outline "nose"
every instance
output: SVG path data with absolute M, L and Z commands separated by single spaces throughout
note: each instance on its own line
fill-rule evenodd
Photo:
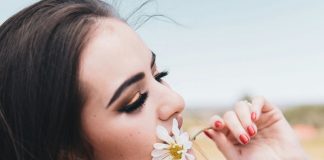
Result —
M 184 99 L 177 93 L 170 88 L 165 86 L 162 91 L 161 91 L 158 99 L 159 103 L 158 103 L 159 105 L 157 109 L 158 115 L 160 120 L 165 121 L 170 119 L 171 118 L 175 118 L 177 114 L 179 114 L 184 110 L 185 104 Z

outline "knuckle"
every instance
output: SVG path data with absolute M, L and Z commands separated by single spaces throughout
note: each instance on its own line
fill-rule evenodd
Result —
M 236 106 L 235 104 L 234 110 L 237 112 L 235 113 L 240 113 L 242 111 L 249 110 L 250 106 L 246 101 L 243 101 L 239 102 Z
M 234 110 L 237 111 L 244 107 L 245 106 L 245 102 L 244 101 L 240 101 L 236 103 L 234 107 Z

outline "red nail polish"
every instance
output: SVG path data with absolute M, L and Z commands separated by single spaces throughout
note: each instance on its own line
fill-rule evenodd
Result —
M 204 134 L 211 139 L 212 139 L 212 136 L 206 131 L 204 131 Z
M 255 121 L 256 119 L 256 114 L 257 113 L 253 112 L 252 111 L 251 116 L 252 121 Z
M 214 125 L 215 125 L 215 128 L 220 128 L 222 126 L 222 122 L 218 120 L 217 120 Z
M 249 137 L 248 139 L 247 135 L 241 134 L 239 138 L 240 140 L 243 144 L 247 144 L 249 141 Z
M 251 125 L 247 127 L 247 130 L 250 136 L 251 136 L 255 135 L 255 131 L 252 125 Z

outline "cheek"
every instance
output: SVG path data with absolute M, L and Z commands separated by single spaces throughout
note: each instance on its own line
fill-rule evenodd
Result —
M 140 126 L 136 126 L 138 127 L 130 127 L 126 129 L 121 129 L 125 132 L 120 134 L 119 133 L 118 137 L 120 140 L 120 145 L 123 150 L 126 154 L 138 154 L 142 153 L 143 155 L 146 154 L 150 153 L 152 150 L 153 145 L 155 141 L 155 137 L 154 133 L 152 133 L 151 129 L 147 130 L 144 129 L 148 129 L 146 125 L 145 128 L 140 128 Z M 114 142 L 117 143 L 119 142 Z
M 154 120 L 152 120 L 153 117 L 148 118 L 144 113 L 140 113 L 141 115 L 130 116 L 128 115 L 110 115 L 106 112 L 97 112 L 97 114 L 92 113 L 90 114 L 84 114 L 83 119 L 83 125 L 84 131 L 89 140 L 89 141 L 92 146 L 97 157 L 115 157 L 111 159 L 127 159 L 131 157 L 138 157 L 134 159 L 150 159 L 150 153 L 153 149 L 153 145 L 156 141 L 155 130 L 156 126 Z

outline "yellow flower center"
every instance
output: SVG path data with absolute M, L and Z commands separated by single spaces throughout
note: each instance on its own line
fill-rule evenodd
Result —
M 172 145 L 168 148 L 170 152 L 170 153 L 173 157 L 173 160 L 177 160 L 182 158 L 182 153 L 179 151 L 183 150 L 183 146 L 182 145 L 174 144 L 170 144 Z

